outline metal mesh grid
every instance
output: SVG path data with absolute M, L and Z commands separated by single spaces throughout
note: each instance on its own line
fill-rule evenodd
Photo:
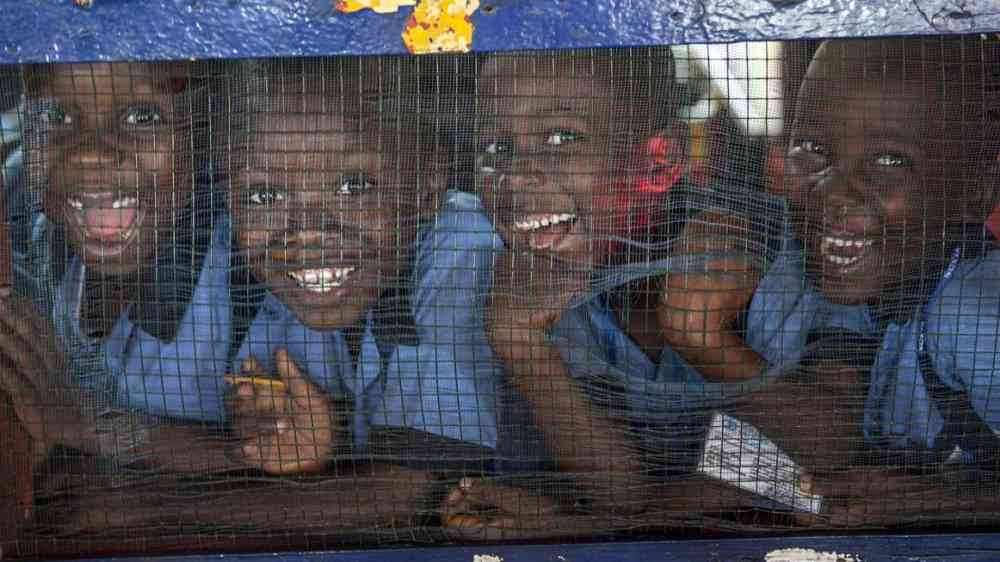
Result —
M 618 536 L 708 536 L 826 530 L 994 525 L 998 411 L 991 393 L 998 337 L 998 265 L 989 218 L 997 202 L 997 39 L 979 35 L 854 41 L 705 45 L 424 57 L 344 57 L 194 62 L 43 65 L 0 69 L 6 269 L 0 273 L 0 455 L 0 535 L 5 556 L 260 549 Z

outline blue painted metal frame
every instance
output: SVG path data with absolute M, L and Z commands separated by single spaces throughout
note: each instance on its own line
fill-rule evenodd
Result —
M 0 63 L 23 62 L 253 57 L 318 54 L 381 54 L 406 52 L 399 35 L 410 9 L 384 16 L 367 11 L 346 15 L 333 10 L 333 0 L 94 0 L 91 8 L 79 8 L 70 0 L 3 0 L 0 15 Z M 477 27 L 473 46 L 475 50 L 495 50 L 639 45 L 694 42 L 952 32 L 979 32 L 1000 30 L 1000 5 L 991 0 L 664 0 L 481 0 L 483 6 L 472 18 Z
M 650 562 L 763 562 L 768 552 L 779 549 L 800 548 L 845 555 L 842 561 L 877 562 L 995 562 L 1000 559 L 1000 534 L 980 534 L 976 535 L 871 536 L 865 537 L 811 537 L 677 541 L 554 545 L 454 547 L 358 551 L 212 556 L 184 556 L 147 559 L 159 562 L 194 562 L 236 558 L 242 562 L 411 562 L 417 560 L 424 562 L 475 562 L 480 554 L 479 560 L 501 560 L 509 562 L 634 562 L 641 559 Z
M 3 0 L 0 21 L 0 63 L 221 58 L 332 54 L 381 54 L 406 52 L 399 35 L 410 10 L 390 15 L 336 13 L 330 0 L 95 0 L 92 9 L 77 8 L 70 0 Z M 477 51 L 687 43 L 694 42 L 1000 31 L 1000 4 L 992 0 L 481 0 L 483 6 L 472 18 L 477 27 L 473 47 Z M 762 560 L 769 550 L 794 547 L 849 553 L 864 561 L 925 560 L 982 561 L 1000 560 L 1000 534 L 965 535 L 812 537 L 583 545 L 459 547 L 273 555 L 228 555 L 241 560 L 350 560 L 355 562 L 434 561 L 472 561 L 476 554 L 493 554 L 503 559 L 566 562 L 653 560 L 660 561 L 716 560 L 721 561 Z M 160 558 L 164 561 L 215 560 L 218 556 Z

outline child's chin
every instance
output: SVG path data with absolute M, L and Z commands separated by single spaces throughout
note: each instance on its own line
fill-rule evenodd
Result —
M 335 331 L 358 325 L 363 321 L 370 303 L 354 301 L 352 302 L 342 302 L 335 305 L 327 306 L 304 305 L 304 303 L 286 303 L 290 310 L 303 325 L 311 329 L 321 331 Z
M 85 243 L 76 240 L 73 246 L 76 254 L 90 271 L 106 276 L 125 276 L 137 272 L 145 262 L 147 258 L 138 254 L 136 247 L 112 248 L 106 249 L 92 243 Z
M 859 282 L 849 279 L 828 280 L 824 282 L 820 283 L 820 289 L 826 299 L 836 304 L 849 305 L 855 305 L 868 303 L 879 296 L 880 292 L 876 289 L 869 288 L 866 283 Z

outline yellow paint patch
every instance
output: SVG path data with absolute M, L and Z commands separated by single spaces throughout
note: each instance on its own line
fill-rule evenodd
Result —
M 402 36 L 405 45 L 411 53 L 418 54 L 449 52 L 467 52 L 471 48 L 474 26 L 469 18 L 479 6 L 479 0 L 422 0 L 406 23 Z
M 402 6 L 415 6 L 418 0 L 337 0 L 335 3 L 335 9 L 341 12 L 346 13 L 355 12 L 366 9 L 370 9 L 377 13 L 396 13 Z

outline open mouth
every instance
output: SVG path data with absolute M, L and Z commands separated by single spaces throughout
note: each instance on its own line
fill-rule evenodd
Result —
M 357 269 L 356 267 L 330 267 L 328 268 L 312 268 L 287 271 L 286 275 L 294 281 L 299 288 L 315 293 L 327 293 L 345 285 Z
M 848 236 L 838 236 L 824 235 L 820 243 L 820 253 L 825 263 L 832 265 L 842 270 L 847 269 L 861 261 L 868 253 L 874 243 L 874 239 L 866 237 Z
M 138 197 L 132 196 L 121 196 L 115 192 L 101 192 L 99 193 L 77 193 L 66 198 L 67 215 L 84 236 L 84 242 L 88 249 L 96 253 L 107 254 L 122 250 L 135 237 L 141 217 L 141 210 Z
M 529 235 L 529 247 L 534 250 L 546 250 L 554 248 L 571 230 L 577 219 L 577 215 L 573 213 L 535 213 L 513 220 L 513 231 Z

